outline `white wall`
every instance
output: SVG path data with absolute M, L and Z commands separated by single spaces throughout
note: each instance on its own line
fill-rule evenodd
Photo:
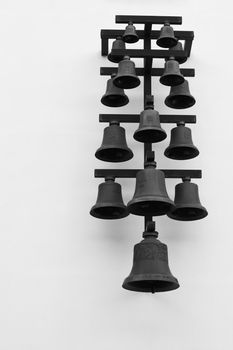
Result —
M 96 349 L 107 350 L 152 348 L 162 350 L 208 350 L 231 349 L 233 345 L 232 324 L 233 320 L 232 299 L 233 236 L 232 231 L 232 131 L 233 127 L 232 104 L 232 1 L 151 0 L 139 1 L 112 0 L 86 1 L 63 0 L 51 1 L 10 0 L 1 2 L 0 7 L 0 328 L 0 350 L 53 350 Z M 100 28 L 123 28 L 113 23 L 115 14 L 183 15 L 183 30 L 195 30 L 192 58 L 182 67 L 196 67 L 196 79 L 190 78 L 190 89 L 198 101 L 194 107 L 181 113 L 197 114 L 198 124 L 193 127 L 193 138 L 201 153 L 198 158 L 181 163 L 167 159 L 162 155 L 168 139 L 156 147 L 159 168 L 203 168 L 203 179 L 198 181 L 202 203 L 208 208 L 209 216 L 204 220 L 188 223 L 177 222 L 164 217 L 157 219 L 161 242 L 168 244 L 171 271 L 179 280 L 181 287 L 176 291 L 154 295 L 129 292 L 121 288 L 121 283 L 131 270 L 133 245 L 140 241 L 143 228 L 143 219 L 133 216 L 113 222 L 94 219 L 88 212 L 96 199 L 98 180 L 93 178 L 94 167 L 116 167 L 96 160 L 93 154 L 101 142 L 103 125 L 98 124 L 98 113 L 108 113 L 110 109 L 99 104 L 105 88 L 106 77 L 99 77 L 99 67 L 110 64 L 100 54 Z M 142 145 L 133 140 L 132 134 L 136 126 L 126 126 L 129 146 L 135 151 L 134 159 L 118 167 L 142 167 Z M 139 113 L 142 109 L 142 88 L 129 91 L 130 104 L 119 111 L 127 113 Z M 157 109 L 162 113 L 174 113 L 162 103 L 169 89 L 159 85 L 157 77 L 153 83 Z M 126 203 L 133 195 L 134 180 L 121 180 Z M 174 196 L 174 186 L 178 181 L 167 180 L 169 195 Z

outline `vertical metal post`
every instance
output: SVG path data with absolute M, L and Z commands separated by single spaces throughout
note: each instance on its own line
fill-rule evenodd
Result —
M 145 57 L 144 60 L 144 110 L 146 107 L 146 102 L 147 96 L 150 96 L 152 91 L 151 85 L 151 75 L 152 65 L 153 59 L 150 57 Z M 150 23 L 146 23 L 144 29 L 145 33 L 144 40 L 144 50 L 147 51 L 151 50 L 151 34 L 152 24 Z M 146 162 L 147 152 L 153 151 L 152 150 L 152 144 L 150 143 L 144 143 L 144 163 Z M 145 216 L 145 229 L 146 231 L 148 221 L 152 221 L 153 217 L 151 216 Z

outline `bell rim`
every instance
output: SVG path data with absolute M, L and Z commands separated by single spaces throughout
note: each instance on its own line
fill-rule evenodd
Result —
M 199 207 L 195 206 L 191 204 L 185 204 L 185 203 L 181 205 L 175 205 L 174 209 L 167 213 L 167 216 L 172 219 L 179 221 L 193 221 L 200 220 L 208 216 L 208 212 L 206 208 L 200 204 Z M 200 210 L 200 214 L 196 217 L 192 218 L 185 218 L 177 217 L 175 213 L 178 209 L 187 209 L 185 208 L 198 209 Z
M 137 34 L 123 34 L 122 39 L 123 41 L 130 44 L 131 43 L 135 43 L 139 41 L 139 38 Z M 134 40 L 128 40 L 128 38 L 132 38 Z
M 175 60 L 180 64 L 182 64 L 186 62 L 188 58 L 189 57 L 179 57 L 181 58 L 175 57 Z
M 140 216 L 150 215 L 157 216 L 167 215 L 167 214 L 175 205 L 173 201 L 168 197 L 168 199 L 163 198 L 165 197 L 156 196 L 157 201 L 156 199 L 155 201 L 155 196 L 141 196 L 143 197 L 133 199 L 127 203 L 127 208 L 130 214 Z M 155 212 L 147 213 L 140 213 L 135 211 L 132 211 L 134 205 L 143 202 L 148 202 L 165 203 L 168 205 L 168 209 L 164 212 L 160 214 L 155 214 Z
M 171 48 L 175 46 L 177 44 L 178 40 L 177 38 L 167 37 L 161 37 L 163 38 L 158 38 L 156 42 L 156 43 L 159 47 L 166 48 Z M 168 46 L 166 44 L 166 47 L 164 43 L 163 45 L 163 41 L 168 40 L 168 38 L 170 42 L 171 42 L 173 43 Z
M 145 128 L 137 129 L 134 133 L 133 138 L 137 141 L 143 143 L 148 143 L 146 142 L 155 143 L 160 142 L 166 139 L 167 138 L 167 134 L 165 130 L 161 128 L 162 129 L 158 128 L 159 129 L 148 127 L 143 127 Z M 138 135 L 145 131 L 158 131 L 161 135 L 165 136 L 153 141 L 146 139 L 148 140 L 143 141 L 138 138 Z
M 134 155 L 131 149 L 127 147 L 125 148 L 117 148 L 117 149 L 121 150 L 126 151 L 125 153 L 125 157 L 122 158 L 118 160 L 114 159 L 113 160 L 109 158 L 103 157 L 101 157 L 101 152 L 104 151 L 112 149 L 116 149 L 115 145 L 114 147 L 113 145 L 111 148 L 111 145 L 107 147 L 104 146 L 99 148 L 95 153 L 95 157 L 100 160 L 107 162 L 119 163 L 122 162 L 127 161 L 133 158 Z
M 118 56 L 120 55 L 116 56 L 118 55 L 114 56 L 112 53 L 113 52 L 110 52 L 107 57 L 109 61 L 113 62 L 114 63 L 118 63 L 123 60 L 124 56 Z M 115 57 L 115 60 L 114 58 Z
M 175 160 L 187 160 L 192 159 L 198 156 L 200 153 L 197 147 L 196 146 L 188 147 L 187 145 L 183 144 L 180 145 L 176 147 L 174 147 L 170 146 L 165 149 L 164 154 L 167 158 Z M 180 158 L 182 157 L 171 157 L 169 153 L 169 152 L 172 148 L 173 150 L 179 148 L 180 148 L 183 147 L 191 149 L 194 151 L 192 156 L 186 157 Z
M 150 281 L 166 282 L 167 284 L 167 288 L 162 288 L 159 290 L 154 289 L 154 292 L 162 292 L 174 290 L 179 288 L 180 286 L 178 280 L 173 276 L 167 277 L 161 274 L 139 274 L 132 276 L 128 276 L 124 281 L 122 285 L 123 288 L 127 290 L 138 292 L 145 292 L 152 293 L 152 290 L 148 288 L 146 289 L 141 287 L 141 288 L 137 286 L 133 286 L 132 283 L 139 282 L 146 282 L 145 278 L 148 276 L 148 278 L 147 282 Z
M 192 107 L 196 102 L 195 98 L 192 95 L 188 96 L 184 94 L 173 94 L 171 97 L 170 95 L 166 97 L 165 101 L 165 105 L 171 108 L 176 109 L 184 109 Z M 178 98 L 182 96 L 187 97 L 191 100 L 190 101 L 186 106 L 181 105 L 183 106 L 176 105 L 176 106 L 171 103 L 171 99 Z
M 122 103 L 117 105 L 113 104 L 111 105 L 110 103 L 106 103 L 105 101 L 108 96 L 104 95 L 103 96 L 101 99 L 101 103 L 106 106 L 109 107 L 121 107 L 127 105 L 129 103 L 129 99 L 127 95 L 121 95 L 122 101 Z M 116 94 L 115 94 L 111 94 L 111 96 L 120 96 Z
M 117 87 L 123 89 L 132 89 L 138 87 L 141 83 L 140 79 L 136 76 L 132 74 L 128 74 L 123 76 L 125 78 L 133 78 L 135 82 L 135 84 L 131 86 L 127 85 L 128 86 L 124 85 L 121 85 L 118 83 L 119 79 L 122 79 L 122 76 L 116 76 L 113 80 L 113 84 Z
M 170 79 L 172 79 L 172 77 L 178 78 L 177 77 L 181 80 L 178 83 L 174 84 L 169 83 L 169 81 L 168 79 L 168 83 L 167 81 L 168 75 L 161 76 L 159 81 L 160 81 L 161 84 L 167 86 L 177 86 L 182 84 L 185 80 L 185 79 L 181 74 L 181 76 L 178 74 L 169 74 L 169 79 Z
M 110 203 L 103 203 L 101 204 L 95 205 L 91 208 L 90 213 L 90 215 L 96 218 L 107 220 L 121 219 L 126 217 L 130 214 L 127 208 L 128 207 L 123 204 L 119 204 L 118 206 L 114 206 L 117 208 L 123 209 L 122 214 L 121 214 L 117 217 L 107 217 L 103 215 L 98 215 L 98 212 L 97 214 L 96 209 L 105 208 L 114 207 L 108 204 Z

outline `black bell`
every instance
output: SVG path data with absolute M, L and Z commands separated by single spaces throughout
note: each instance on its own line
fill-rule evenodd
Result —
M 166 149 L 164 153 L 166 157 L 177 160 L 185 160 L 194 158 L 199 155 L 199 150 L 194 145 L 192 140 L 191 129 L 186 127 L 185 127 L 184 123 L 179 123 L 177 127 L 173 128 L 171 131 L 171 137 L 170 144 Z
M 181 42 L 177 42 L 177 44 L 173 47 L 170 49 L 182 52 L 184 52 L 183 47 Z M 187 57 L 176 57 L 175 55 L 175 60 L 181 64 L 185 63 L 187 61 Z
M 125 42 L 121 39 L 123 38 L 119 36 L 114 41 L 112 45 L 112 49 L 108 56 L 108 60 L 115 63 L 119 63 L 124 57 L 124 55 L 118 55 L 114 54 L 114 50 L 124 50 L 126 49 Z
M 128 104 L 129 100 L 125 93 L 124 94 L 124 90 L 117 87 L 113 84 L 113 79 L 116 75 L 117 74 L 112 74 L 112 78 L 107 81 L 107 86 L 105 94 L 103 95 L 101 99 L 101 103 L 109 107 L 120 107 L 125 105 Z
M 144 111 L 141 112 L 140 117 L 140 122 L 139 127 L 135 132 L 133 136 L 135 140 L 145 143 L 152 143 L 159 142 L 165 139 L 167 136 L 166 131 L 161 128 L 160 123 L 159 113 L 151 107 L 147 107 Z
M 157 40 L 157 45 L 163 48 L 169 48 L 174 47 L 177 43 L 177 38 L 175 38 L 173 29 L 170 25 L 169 23 L 165 23 L 163 27 L 161 29 L 159 37 Z
M 163 292 L 177 289 L 179 286 L 178 280 L 171 274 L 168 263 L 168 257 L 167 246 L 159 241 L 156 237 L 158 235 L 146 235 L 145 239 L 138 244 L 134 246 L 133 266 L 129 276 L 124 280 L 122 287 L 125 289 L 138 292 L 149 292 L 153 293 L 158 292 Z
M 189 179 L 184 179 L 182 183 L 177 184 L 175 188 L 175 205 L 167 215 L 171 218 L 176 220 L 185 221 L 189 221 L 198 220 L 203 218 L 207 216 L 208 214 L 207 210 L 201 205 L 198 192 L 198 187 L 195 183 L 191 183 Z
M 136 43 L 139 39 L 139 38 L 136 32 L 136 29 L 132 22 L 129 22 L 129 23 L 126 27 L 125 31 L 122 37 L 123 40 L 127 43 Z
M 149 164 L 146 168 L 137 172 L 136 179 L 136 187 L 133 199 L 129 202 L 127 206 L 130 213 L 135 215 L 146 216 L 148 215 L 155 216 L 165 215 L 171 209 L 174 204 L 172 200 L 168 196 L 166 189 L 164 173 L 162 171 L 155 169 L 155 166 Z
M 140 79 L 137 77 L 135 67 L 135 62 L 131 61 L 129 56 L 125 56 L 123 60 L 119 62 L 117 75 L 114 77 L 113 82 L 117 87 L 124 89 L 131 89 L 136 87 L 140 85 Z
M 121 190 L 121 185 L 114 182 L 114 178 L 106 178 L 105 182 L 100 184 L 98 190 L 97 202 L 91 209 L 90 214 L 96 218 L 105 219 L 120 219 L 125 217 L 129 215 L 129 213 L 126 207 L 123 202 Z
M 190 94 L 188 82 L 186 79 L 183 83 L 179 85 L 171 87 L 169 96 L 165 99 L 165 103 L 168 107 L 176 109 L 183 109 L 187 108 L 192 107 L 195 103 L 196 102 L 193 96 Z
M 103 141 L 101 147 L 96 151 L 95 156 L 99 159 L 108 162 L 121 162 L 129 160 L 133 157 L 133 152 L 128 147 L 126 142 L 125 131 L 124 127 L 120 127 L 118 122 L 111 122 L 109 126 L 104 129 Z
M 175 59 L 171 58 L 165 62 L 165 67 L 163 75 L 160 78 L 160 83 L 167 86 L 174 86 L 182 84 L 184 81 L 185 80 L 183 75 L 180 73 L 179 64 Z

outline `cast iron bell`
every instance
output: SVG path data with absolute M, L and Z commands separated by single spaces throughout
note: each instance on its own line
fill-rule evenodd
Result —
M 177 51 L 184 52 L 183 47 L 181 42 L 177 42 L 177 44 L 173 47 L 170 49 Z M 176 57 L 175 55 L 175 60 L 181 64 L 185 63 L 187 61 L 187 57 Z
M 171 87 L 169 96 L 165 99 L 165 103 L 168 107 L 176 109 L 183 109 L 188 108 L 194 105 L 196 101 L 195 101 L 194 97 L 190 94 L 188 82 L 186 79 L 182 84 L 175 86 Z
M 172 28 L 169 23 L 165 23 L 163 27 L 161 29 L 159 37 L 157 40 L 157 45 L 163 48 L 170 48 L 176 45 L 178 41 L 176 37 L 175 39 L 173 28 Z
M 167 136 L 166 131 L 161 128 L 159 114 L 156 110 L 153 109 L 153 107 L 147 106 L 145 110 L 141 112 L 140 117 L 140 122 L 139 127 L 135 132 L 133 136 L 135 140 L 145 143 L 152 143 L 159 142 L 165 139 Z
M 136 29 L 132 22 L 128 22 L 130 23 L 126 26 L 125 31 L 122 37 L 125 42 L 128 43 L 136 43 L 139 39 L 139 38 L 136 32 Z
M 108 162 L 121 162 L 129 160 L 133 157 L 133 153 L 127 145 L 126 141 L 125 130 L 123 127 L 120 127 L 118 122 L 111 122 L 109 126 L 104 129 L 103 141 L 101 147 L 96 151 L 95 156 L 99 159 Z
M 112 61 L 110 62 L 119 63 L 122 59 L 123 61 L 124 55 L 118 55 L 114 54 L 114 50 L 124 50 L 126 49 L 125 42 L 123 41 L 121 36 L 119 36 L 113 41 L 112 48 L 112 49 L 108 56 L 108 60 Z
M 172 200 L 168 196 L 166 189 L 164 173 L 162 171 L 155 169 L 155 163 L 151 162 L 152 163 L 145 164 L 146 168 L 137 172 L 136 179 L 136 187 L 133 199 L 129 202 L 127 206 L 130 213 L 135 215 L 146 216 L 148 215 L 155 216 L 165 215 L 171 209 L 174 204 Z
M 183 75 L 181 73 L 179 67 L 179 63 L 173 58 L 168 58 L 170 59 L 165 62 L 165 67 L 163 75 L 160 78 L 160 83 L 167 86 L 174 86 L 182 84 L 184 81 L 185 80 Z
M 140 243 L 135 245 L 134 249 L 133 266 L 129 276 L 124 280 L 122 287 L 125 289 L 138 292 L 149 292 L 153 293 L 158 292 L 163 292 L 177 289 L 179 286 L 178 280 L 171 274 L 168 263 L 168 257 L 167 246 L 159 241 L 157 238 L 158 235 L 157 232 L 152 233 L 148 232 L 144 232 L 144 239 Z
M 126 207 L 123 202 L 121 190 L 121 185 L 114 182 L 114 178 L 106 178 L 105 182 L 100 184 L 98 190 L 97 202 L 91 209 L 90 214 L 96 218 L 105 219 L 120 219 L 125 217 L 129 215 L 129 213 Z
M 129 56 L 125 56 L 123 60 L 119 62 L 117 75 L 114 77 L 113 81 L 114 85 L 120 88 L 125 89 L 131 89 L 136 87 L 140 85 L 140 79 L 137 77 L 135 67 L 135 62 L 131 61 Z
M 177 160 L 185 160 L 194 158 L 199 155 L 199 150 L 194 145 L 192 140 L 191 129 L 186 127 L 184 123 L 179 123 L 177 127 L 173 128 L 171 131 L 171 137 L 170 144 L 166 149 L 164 153 L 166 157 Z
M 171 218 L 176 220 L 185 221 L 189 221 L 198 220 L 203 218 L 207 216 L 208 214 L 207 210 L 201 205 L 198 191 L 198 187 L 195 183 L 191 183 L 189 178 L 183 180 L 184 182 L 176 185 L 175 190 L 175 205 L 167 215 Z
M 128 104 L 129 100 L 125 93 L 124 94 L 124 90 L 117 87 L 113 84 L 113 79 L 116 75 L 117 74 L 112 74 L 111 79 L 110 78 L 107 82 L 107 86 L 105 94 L 103 95 L 101 99 L 101 103 L 109 107 L 120 107 L 125 105 Z

